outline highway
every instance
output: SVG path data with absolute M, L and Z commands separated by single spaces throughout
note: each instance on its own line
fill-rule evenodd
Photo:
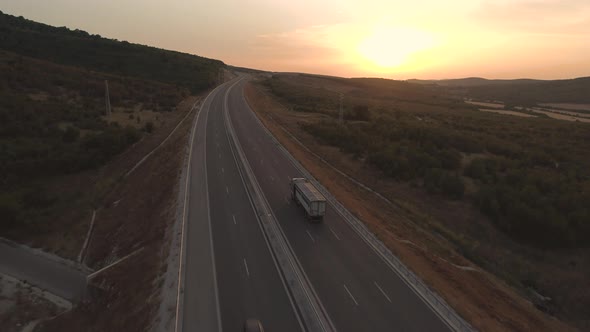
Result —
M 200 112 L 193 144 L 187 229 L 186 266 L 182 331 L 240 331 L 247 318 L 260 319 L 267 331 L 301 331 L 302 327 L 276 266 L 246 192 L 231 151 L 223 120 L 223 98 L 230 84 L 226 84 L 212 92 L 207 98 Z
M 333 208 L 329 205 L 323 223 L 313 224 L 306 221 L 303 210 L 290 201 L 289 179 L 303 176 L 278 148 L 255 119 L 243 96 L 243 87 L 247 80 L 242 80 L 229 91 L 229 108 L 230 116 L 238 137 L 260 185 L 278 221 L 304 270 L 338 331 L 449 331 L 448 327 L 384 262 L 351 228 Z
M 244 321 L 252 317 L 259 319 L 267 331 L 302 331 L 303 325 L 254 211 L 231 149 L 223 114 L 226 94 L 229 115 L 238 139 L 256 178 L 272 210 L 296 257 L 335 327 L 339 331 L 450 331 L 449 327 L 434 312 L 367 244 L 329 204 L 323 224 L 309 224 L 300 208 L 290 200 L 289 179 L 303 176 L 265 132 L 244 99 L 242 90 L 247 79 L 236 79 L 217 88 L 206 98 L 197 120 L 195 134 L 192 140 L 188 205 L 186 225 L 186 270 L 184 277 L 183 307 L 181 317 L 183 331 L 239 331 Z

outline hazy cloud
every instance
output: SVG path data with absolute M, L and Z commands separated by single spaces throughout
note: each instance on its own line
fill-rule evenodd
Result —
M 320 67 L 324 67 L 323 73 L 335 73 L 332 69 L 347 63 L 346 54 L 346 50 L 342 49 L 342 39 L 346 32 L 350 27 L 340 24 L 332 25 L 315 25 L 284 32 L 271 34 L 260 34 L 250 43 L 249 47 L 252 53 L 258 55 L 258 62 L 267 64 L 277 68 L 281 67 L 286 71 L 309 70 Z
M 474 18 L 484 25 L 490 25 L 495 29 L 529 33 L 548 34 L 582 34 L 586 35 L 590 34 L 590 1 L 586 0 L 528 0 L 524 1 L 512 0 L 497 1 L 485 0 L 475 9 Z

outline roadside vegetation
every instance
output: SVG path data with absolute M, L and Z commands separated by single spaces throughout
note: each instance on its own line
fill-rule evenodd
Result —
M 289 120 L 283 119 L 283 124 L 317 153 L 333 164 L 378 190 L 390 199 L 424 217 L 416 221 L 453 243 L 461 254 L 500 277 L 524 294 L 542 310 L 559 316 L 579 326 L 585 326 L 587 313 L 579 303 L 590 303 L 590 297 L 581 281 L 588 268 L 587 251 L 590 246 L 590 155 L 586 142 L 590 139 L 590 125 L 582 122 L 568 122 L 545 118 L 524 118 L 478 111 L 438 86 L 395 81 L 364 79 L 350 79 L 294 74 L 276 74 L 261 81 L 261 88 L 277 98 L 290 112 Z M 339 121 L 340 94 L 343 94 L 343 122 Z
M 30 233 L 42 233 L 51 227 L 50 220 L 70 203 L 77 200 L 81 193 L 71 192 L 72 196 L 59 194 L 46 188 L 48 180 L 56 177 L 78 173 L 90 169 L 97 169 L 122 152 L 148 132 L 153 131 L 153 123 L 134 119 L 132 125 L 118 122 L 105 116 L 105 80 L 109 79 L 111 103 L 117 113 L 123 113 L 127 117 L 143 113 L 136 108 L 170 113 L 180 101 L 188 95 L 188 90 L 166 84 L 121 77 L 53 64 L 0 50 L 0 70 L 3 74 L 0 95 L 0 213 L 3 217 L 0 226 L 3 236 L 14 231 Z
M 81 215 L 65 217 L 63 212 L 72 206 L 94 206 L 115 179 L 97 180 L 97 192 L 74 185 L 76 176 L 90 170 L 97 170 L 147 135 L 154 133 L 170 119 L 178 104 L 192 94 L 200 93 L 216 84 L 224 65 L 221 61 L 104 38 L 79 30 L 71 30 L 65 27 L 57 28 L 0 12 L 0 155 L 0 213 L 3 217 L 0 223 L 1 235 L 24 240 L 34 234 L 43 234 L 55 229 L 59 218 L 79 218 Z M 108 81 L 112 114 L 105 116 L 105 81 Z

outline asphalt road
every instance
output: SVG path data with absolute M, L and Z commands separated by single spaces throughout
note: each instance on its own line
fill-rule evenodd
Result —
M 20 280 L 24 280 L 28 283 L 72 302 L 78 302 L 84 297 L 86 290 L 86 279 L 87 273 L 65 263 L 58 258 L 48 254 L 42 254 L 25 247 L 6 241 L 0 241 L 0 273 L 8 275 Z
M 258 318 L 263 324 L 266 331 L 301 331 L 301 326 L 274 261 L 247 194 L 229 145 L 222 112 L 224 96 L 230 84 L 225 84 L 213 92 L 205 101 L 198 120 L 192 150 L 188 217 L 186 227 L 186 265 L 182 321 L 182 331 L 241 331 L 246 318 Z
M 448 327 L 353 230 L 332 207 L 328 205 L 324 223 L 312 224 L 306 221 L 303 211 L 290 201 L 289 178 L 302 176 L 266 134 L 254 117 L 243 96 L 244 79 L 229 92 L 229 110 L 231 119 L 239 140 L 257 179 L 278 221 L 304 270 L 338 331 L 449 331 Z M 250 292 L 239 288 L 247 286 L 243 283 L 224 291 L 225 282 L 219 283 L 220 292 L 228 291 L 243 294 Z M 227 265 L 238 264 L 239 257 L 228 257 Z M 251 236 L 256 236 L 250 232 L 236 234 L 248 236 L 248 243 L 256 242 Z M 224 184 L 219 182 L 214 190 L 210 184 L 210 190 L 225 191 Z M 236 189 L 237 179 L 229 180 L 233 194 Z M 235 246 L 246 239 L 232 238 Z M 230 201 L 239 206 L 240 195 Z M 229 211 L 218 219 L 228 219 Z M 213 151 L 207 158 L 216 158 Z M 238 268 L 233 268 L 234 273 L 238 274 Z M 220 221 L 220 227 L 227 227 Z

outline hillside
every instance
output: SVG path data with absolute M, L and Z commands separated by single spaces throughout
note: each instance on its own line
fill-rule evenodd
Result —
M 101 276 L 100 283 L 109 287 L 90 292 L 91 296 L 63 314 L 63 308 L 44 302 L 38 295 L 27 297 L 20 292 L 7 295 L 1 291 L 0 331 L 21 331 L 24 323 L 56 317 L 47 324 L 64 324 L 54 330 L 147 330 L 156 317 L 163 285 L 159 280 L 168 263 L 166 259 L 171 237 L 169 230 L 174 221 L 177 185 L 192 119 L 204 94 L 221 80 L 226 66 L 220 61 L 107 39 L 81 31 L 53 27 L 0 13 L 0 160 L 0 236 L 38 250 L 55 254 L 75 264 L 82 264 L 93 270 L 98 270 L 141 246 L 142 250 L 134 258 Z M 105 81 L 108 81 L 112 113 L 105 114 Z M 0 289 L 6 289 L 6 279 L 0 278 Z M 127 308 L 141 308 L 130 313 Z M 50 325 L 41 330 L 53 331 Z
M 214 85 L 219 79 L 219 70 L 225 66 L 221 61 L 127 42 L 103 38 L 78 29 L 72 30 L 65 27 L 54 27 L 22 18 L 9 15 L 0 12 L 0 49 L 61 64 L 75 66 L 113 74 L 163 82 L 188 88 L 194 93 L 204 90 Z
M 508 83 L 500 85 L 483 85 L 470 87 L 466 89 L 465 94 L 473 98 L 491 100 L 500 100 L 506 103 L 530 105 L 540 103 L 557 103 L 561 102 L 568 103 L 590 103 L 590 77 L 585 77 L 567 80 L 543 81 L 524 83 Z
M 166 119 L 172 116 L 178 103 L 188 96 L 188 90 L 169 84 L 116 76 L 57 64 L 0 51 L 0 70 L 3 74 L 0 84 L 0 150 L 2 154 L 0 161 L 0 213 L 3 217 L 0 226 L 0 234 L 19 240 L 29 240 L 36 235 L 44 236 L 47 232 L 60 231 L 60 220 L 66 210 L 77 204 L 94 204 L 87 188 L 66 185 L 68 189 L 64 190 L 62 184 L 70 183 L 70 178 L 85 171 L 99 168 L 151 132 L 158 131 Z M 108 117 L 104 116 L 105 109 L 104 100 L 105 80 L 109 81 L 113 114 Z M 72 253 L 62 252 L 66 256 Z
M 29 240 L 34 235 L 60 230 L 63 210 L 76 202 L 83 204 L 97 204 L 96 198 L 73 186 L 61 194 L 61 185 L 79 174 L 100 168 L 147 135 L 167 125 L 165 121 L 175 119 L 177 105 L 191 93 L 199 93 L 215 85 L 220 78 L 220 72 L 225 66 L 221 61 L 108 39 L 79 30 L 71 30 L 65 27 L 57 28 L 0 12 L 0 128 L 0 172 L 0 212 L 3 216 L 0 226 L 3 235 L 18 240 Z M 105 79 L 109 83 L 113 114 L 105 117 Z M 48 249 L 69 257 L 71 252 L 48 245 Z M 60 247 L 68 247 L 69 243 L 62 243 Z
M 446 88 L 448 92 L 465 97 L 483 100 L 499 100 L 509 104 L 528 105 L 534 105 L 540 103 L 590 103 L 590 77 L 579 78 L 563 80 L 536 80 L 526 79 L 504 80 L 491 80 L 480 78 L 450 79 L 448 80 L 408 80 L 408 82 L 423 85 L 434 85 Z
M 258 100 L 260 114 L 281 132 L 293 135 L 309 149 L 331 165 L 374 190 L 393 202 L 391 211 L 375 202 L 374 196 L 353 186 L 336 192 L 351 201 L 352 209 L 383 238 L 392 237 L 391 247 L 400 250 L 408 240 L 423 246 L 429 255 L 436 254 L 459 265 L 455 252 L 480 268 L 492 273 L 541 310 L 583 329 L 588 326 L 590 296 L 583 280 L 590 270 L 588 259 L 590 228 L 588 207 L 590 182 L 590 154 L 586 143 L 590 137 L 590 125 L 582 122 L 559 121 L 549 118 L 526 118 L 481 112 L 448 95 L 442 87 L 387 80 L 329 78 L 309 75 L 276 74 L 262 77 L 248 101 Z M 479 274 L 475 280 L 469 280 L 463 272 L 451 271 L 452 275 L 432 274 L 432 283 L 449 283 L 449 296 L 457 296 L 457 290 L 464 286 L 458 305 L 468 304 L 465 315 L 471 315 L 476 308 L 485 308 L 478 317 L 492 317 L 486 330 L 536 330 L 524 310 L 511 320 L 515 301 L 484 284 Z M 343 108 L 344 122 L 338 120 L 339 94 L 344 93 Z M 341 185 L 346 179 L 335 180 L 326 174 L 329 188 Z M 426 232 L 415 232 L 402 220 L 410 220 Z M 318 174 L 328 173 L 327 167 L 319 166 Z M 440 274 L 441 264 L 436 264 L 435 270 Z M 424 268 L 423 263 L 416 263 L 416 269 Z

